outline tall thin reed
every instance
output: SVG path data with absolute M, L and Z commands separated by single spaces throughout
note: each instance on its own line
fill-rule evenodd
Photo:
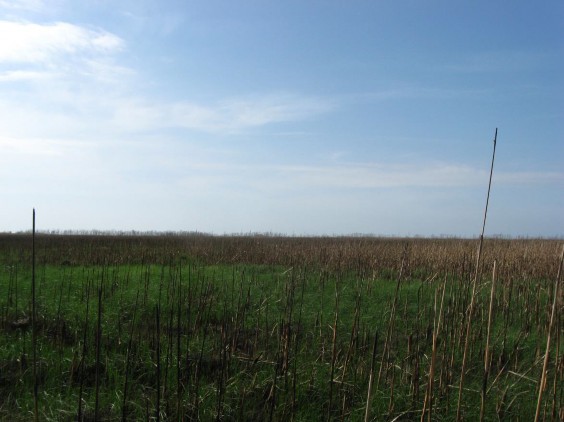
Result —
M 176 371 L 177 375 L 176 402 L 176 407 L 177 421 L 181 421 L 181 407 L 182 403 L 181 390 L 181 343 L 182 321 L 182 261 L 180 261 L 179 268 L 179 272 L 177 298 L 177 321 L 176 344 Z
M 84 317 L 83 330 L 82 348 L 81 359 L 79 365 L 79 370 L 80 382 L 78 402 L 77 418 L 78 422 L 82 422 L 83 418 L 82 413 L 82 400 L 84 388 L 84 383 L 85 379 L 84 372 L 85 358 L 87 350 L 87 337 L 89 317 L 90 288 L 90 279 L 88 279 L 86 285 L 86 308 Z
M 339 306 L 338 284 L 338 280 L 336 280 L 335 285 L 335 307 L 333 327 L 332 342 L 331 368 L 330 373 L 329 398 L 327 418 L 328 421 L 331 420 L 332 406 L 333 392 L 334 376 L 336 360 L 337 352 L 337 347 L 336 343 L 337 335 L 337 326 L 338 322 L 339 312 L 338 306 Z
M 296 395 L 297 373 L 298 351 L 298 343 L 297 339 L 298 333 L 296 333 L 296 338 L 294 342 L 294 350 L 293 369 L 292 392 L 292 407 L 291 418 L 292 422 L 295 418 L 296 407 Z M 298 328 L 302 326 L 302 316 L 304 297 L 304 293 L 306 281 L 306 277 L 303 277 L 301 288 L 301 293 L 299 313 L 297 326 Z
M 558 359 L 555 359 L 555 375 L 553 378 L 553 392 L 552 396 L 551 417 L 552 422 L 557 420 L 557 404 L 558 386 L 558 382 L 559 378 L 556 374 L 561 363 L 558 362 Z M 560 340 L 561 330 L 556 329 L 556 336 L 555 343 L 556 345 L 555 356 L 560 356 Z M 561 325 L 561 315 L 558 315 L 557 327 Z
M 101 326 L 102 308 L 102 284 L 100 284 L 98 288 L 98 309 L 97 320 L 96 343 L 95 385 L 95 421 L 99 421 L 99 397 L 100 375 L 100 368 L 101 364 L 100 360 L 101 356 L 101 342 L 102 330 Z
M 563 245 L 556 279 L 554 289 L 554 295 L 548 329 L 546 346 L 541 377 L 539 384 L 539 388 L 537 404 L 535 416 L 535 422 L 539 420 L 541 406 L 543 393 L 546 386 L 548 364 L 550 352 L 552 329 L 555 317 L 559 293 L 560 281 L 564 258 L 564 245 Z
M 489 374 L 491 356 L 490 353 L 490 342 L 492 319 L 495 288 L 496 276 L 497 265 L 497 261 L 494 261 L 492 273 L 492 283 L 491 287 L 489 308 L 488 315 L 488 319 L 486 341 L 486 345 L 484 355 L 484 372 L 482 390 L 481 398 L 480 421 L 484 421 L 487 390 L 487 386 Z
M 446 274 L 442 289 L 441 300 L 438 318 L 433 331 L 432 346 L 432 354 L 429 372 L 428 386 L 421 418 L 421 422 L 423 422 L 427 410 L 429 422 L 432 420 L 433 392 L 434 378 L 437 348 L 437 340 L 441 327 L 443 312 L 443 308 L 446 286 Z M 436 314 L 437 289 L 435 296 L 435 316 Z
M 157 422 L 160 421 L 161 399 L 161 350 L 160 343 L 161 339 L 160 322 L 160 294 L 159 297 L 159 302 L 155 305 L 156 341 L 156 387 L 156 403 L 155 418 Z
M 467 360 L 468 349 L 471 326 L 475 300 L 476 288 L 479 280 L 482 249 L 489 201 L 494 164 L 497 139 L 497 129 L 496 127 L 493 143 L 493 149 L 486 202 L 482 227 L 476 261 L 475 272 L 472 285 L 472 290 L 469 307 L 467 315 L 466 334 L 465 332 L 464 348 L 458 396 L 456 421 L 460 421 L 462 418 L 461 412 L 462 396 Z
M 401 264 L 397 279 L 396 287 L 391 309 L 390 314 L 386 337 L 383 350 L 377 382 L 377 386 L 379 387 L 382 374 L 383 373 L 384 363 L 386 360 L 386 374 L 387 372 L 388 364 L 387 360 L 389 356 L 390 346 L 392 336 L 394 328 L 395 320 L 395 315 L 398 302 L 401 283 L 402 278 L 407 257 L 407 251 L 408 245 L 406 244 L 404 248 Z
M 36 288 L 35 265 L 35 259 L 36 261 L 35 252 L 35 209 L 33 209 L 32 224 L 32 338 L 33 370 L 34 386 L 33 390 L 34 398 L 34 421 L 38 422 L 38 387 L 37 364 L 37 345 L 36 304 Z
M 370 419 L 370 415 L 372 396 L 372 390 L 374 382 L 374 370 L 376 358 L 376 354 L 378 338 L 378 331 L 376 330 L 373 344 L 371 362 L 369 378 L 368 387 L 364 422 L 368 422 Z
M 341 416 L 341 420 L 345 419 L 346 410 L 346 406 L 347 402 L 346 397 L 344 390 L 346 383 L 345 383 L 347 372 L 348 367 L 351 360 L 354 354 L 353 349 L 354 348 L 357 336 L 360 317 L 361 299 L 361 295 L 360 288 L 359 288 L 356 296 L 354 316 L 348 350 L 343 364 L 343 368 L 341 378 L 342 382 L 341 385 L 341 389 L 343 392 L 343 403 Z
M 128 413 L 127 406 L 127 401 L 129 381 L 129 377 L 131 356 L 134 335 L 134 331 L 137 311 L 139 299 L 140 290 L 138 286 L 136 297 L 132 318 L 130 325 L 130 330 L 127 348 L 126 355 L 125 367 L 124 384 L 123 396 L 122 409 L 122 422 L 126 422 Z

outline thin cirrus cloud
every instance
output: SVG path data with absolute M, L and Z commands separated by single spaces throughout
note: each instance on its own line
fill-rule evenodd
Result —
M 275 123 L 303 120 L 332 111 L 337 105 L 331 100 L 296 94 L 266 94 L 249 97 L 225 99 L 212 104 L 203 104 L 187 101 L 153 104 L 143 100 L 126 99 L 115 103 L 114 124 L 129 131 L 135 131 L 170 127 L 188 129 L 212 133 L 233 133 L 248 129 Z
M 100 29 L 90 29 L 64 22 L 58 22 L 51 24 L 41 24 L 26 22 L 0 21 L 0 39 L 6 40 L 0 43 L 0 63 L 7 63 L 50 64 L 65 56 L 79 54 L 107 54 L 121 50 L 124 46 L 124 41 L 115 35 Z
M 82 141 L 77 146 L 77 142 L 73 141 L 44 138 L 20 138 L 0 136 L 0 147 L 4 152 L 4 156 L 14 160 L 18 157 L 37 156 L 62 156 L 78 147 L 83 148 L 88 144 Z
M 49 78 L 50 76 L 44 72 L 25 70 L 9 70 L 11 71 L 0 72 L 0 82 L 8 82 L 27 81 L 45 79 Z
M 417 164 L 346 163 L 331 165 L 308 166 L 278 165 L 256 165 L 251 166 L 228 163 L 220 163 L 210 162 L 185 163 L 188 179 L 190 174 L 211 175 L 217 183 L 216 189 L 225 181 L 229 184 L 236 182 L 241 185 L 266 193 L 277 192 L 339 190 L 370 190 L 404 188 L 466 188 L 487 186 L 488 170 L 461 164 L 431 163 L 423 165 Z M 564 183 L 564 176 L 556 172 L 517 172 L 497 171 L 495 175 L 495 184 L 505 186 L 540 185 Z
M 18 10 L 37 11 L 42 11 L 45 7 L 45 0 L 0 0 L 0 8 L 11 10 Z
M 367 189 L 382 188 L 411 187 L 451 187 L 476 185 L 486 177 L 485 171 L 467 166 L 445 165 L 429 165 L 425 166 L 415 165 L 407 165 L 356 164 L 352 165 L 319 167 L 293 167 L 286 169 L 304 184 L 307 180 L 312 185 L 322 187 Z
M 73 110 L 87 109 L 86 119 L 100 119 L 120 132 L 136 132 L 168 128 L 179 128 L 219 134 L 232 133 L 273 123 L 302 120 L 331 111 L 336 105 L 329 100 L 290 93 L 279 93 L 221 99 L 213 103 L 204 104 L 184 99 L 169 101 L 155 101 L 137 93 L 127 92 L 127 78 L 134 70 L 120 63 L 118 54 L 126 48 L 125 40 L 100 28 L 88 28 L 64 22 L 48 24 L 8 21 L 0 21 L 0 40 L 10 40 L 10 42 L 0 42 L 0 63 L 7 69 L 0 72 L 0 83 L 35 81 L 50 79 L 56 89 L 50 89 L 48 84 L 38 86 L 38 93 L 47 93 L 51 104 L 71 105 Z M 100 96 L 96 87 L 98 83 L 118 83 L 124 81 L 117 93 L 104 90 L 105 95 Z M 66 89 L 74 82 L 90 82 L 80 85 L 80 90 Z M 22 108 L 22 103 L 18 100 L 15 108 Z

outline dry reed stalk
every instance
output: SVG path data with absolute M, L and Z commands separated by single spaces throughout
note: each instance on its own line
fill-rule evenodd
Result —
M 87 338 L 89 315 L 90 288 L 90 278 L 88 278 L 86 285 L 86 308 L 83 327 L 83 338 L 81 359 L 79 365 L 80 382 L 78 402 L 77 419 L 78 422 L 82 422 L 83 419 L 82 414 L 82 401 L 84 386 L 84 370 L 85 358 L 87 350 Z
M 476 261 L 475 273 L 472 284 L 470 303 L 467 315 L 467 320 L 465 336 L 463 357 L 461 371 L 458 395 L 456 420 L 461 422 L 462 418 L 461 412 L 462 396 L 466 367 L 468 351 L 470 332 L 475 300 L 476 288 L 479 281 L 480 273 L 480 268 L 483 240 L 487 215 L 493 172 L 497 138 L 497 127 L 496 129 L 493 144 L 493 149 L 486 202 L 482 227 Z
M 286 324 L 282 326 L 282 334 L 284 341 L 283 347 L 282 374 L 284 375 L 285 385 L 285 393 L 288 389 L 288 375 L 290 359 L 292 329 L 295 286 L 294 279 L 294 271 L 292 271 L 290 281 L 286 285 L 286 303 L 284 312 Z
M 297 337 L 298 333 L 296 333 L 296 337 L 294 343 L 293 373 L 292 388 L 292 404 L 291 421 L 293 421 L 295 417 L 296 405 L 296 397 L 297 375 L 298 349 L 298 341 Z M 302 278 L 301 292 L 300 305 L 298 317 L 298 327 L 302 327 L 302 313 L 303 309 L 304 295 L 306 280 L 305 276 L 302 275 L 303 279 Z
M 432 354 L 429 372 L 428 386 L 424 402 L 423 409 L 420 420 L 423 422 L 425 417 L 425 413 L 428 412 L 428 420 L 432 421 L 433 391 L 434 378 L 437 347 L 437 341 L 441 326 L 443 311 L 443 307 L 446 288 L 446 274 L 442 288 L 441 301 L 439 311 L 438 319 L 434 328 L 432 342 Z M 435 302 L 434 307 L 436 316 L 437 295 L 438 289 L 435 294 Z
M 35 239 L 36 235 L 35 230 L 35 209 L 33 209 L 32 220 L 32 338 L 33 370 L 34 386 L 33 390 L 34 400 L 34 421 L 38 422 L 38 387 L 37 364 L 37 332 L 36 315 L 37 317 L 36 308 L 36 289 L 35 266 Z
M 374 382 L 374 370 L 376 358 L 376 354 L 378 338 L 378 331 L 376 331 L 375 334 L 372 352 L 371 364 L 369 378 L 368 388 L 365 413 L 364 422 L 368 422 L 370 418 L 370 412 L 372 397 L 372 390 Z
M 336 338 L 337 340 L 337 328 L 339 312 L 338 311 L 339 300 L 338 289 L 338 280 L 336 280 L 335 285 L 335 310 L 333 327 L 332 342 L 331 368 L 330 375 L 330 381 L 329 398 L 327 418 L 328 422 L 331 419 L 332 404 L 333 394 L 334 374 L 336 361 L 337 351 Z
M 551 339 L 551 334 L 556 312 L 559 293 L 560 281 L 561 274 L 564 258 L 564 245 L 563 245 L 556 279 L 554 289 L 554 295 L 548 329 L 546 346 L 541 377 L 539 384 L 539 388 L 537 404 L 535 416 L 535 422 L 538 422 L 539 419 L 543 393 L 546 386 L 548 362 L 550 353 Z
M 200 395 L 199 389 L 201 380 L 202 365 L 209 328 L 210 323 L 208 323 L 214 304 L 213 300 L 209 300 L 208 306 L 205 306 L 205 297 L 207 296 L 210 285 L 206 283 L 206 291 L 204 291 L 204 277 L 202 277 L 201 288 L 200 290 L 201 294 L 200 303 L 201 301 L 201 311 L 205 322 L 204 326 L 201 345 L 196 368 L 193 393 L 194 397 L 192 406 L 195 417 L 197 418 L 199 413 Z M 197 320 L 194 324 L 199 324 Z
M 351 335 L 348 349 L 343 366 L 343 369 L 341 377 L 342 382 L 341 387 L 342 392 L 346 384 L 345 381 L 350 360 L 352 359 L 354 354 L 353 349 L 355 345 L 358 334 L 358 330 L 360 317 L 361 292 L 359 287 L 358 290 L 355 302 L 355 309 L 352 329 L 351 330 Z M 346 411 L 346 404 L 345 395 L 343 392 L 342 420 L 344 420 Z
M 229 341 L 228 337 L 225 313 L 225 307 L 224 309 L 224 317 L 220 330 L 219 351 L 220 349 L 220 368 L 217 381 L 217 388 L 216 386 L 217 393 L 216 420 L 218 422 L 222 420 L 222 416 L 223 403 L 225 392 L 225 380 L 227 376 L 228 357 L 227 356 L 229 348 L 228 341 Z
M 407 254 L 407 243 L 404 248 L 400 269 L 398 275 L 394 297 L 392 304 L 388 326 L 386 338 L 384 345 L 377 382 L 377 387 L 379 387 L 381 377 L 383 370 L 384 364 L 385 359 L 386 361 L 386 371 L 388 364 L 387 359 L 389 356 L 390 344 L 393 331 L 394 327 L 395 317 L 396 310 L 399 297 L 399 293 Z
M 559 368 L 561 367 L 561 363 L 559 362 L 560 350 L 560 340 L 561 330 L 556 329 L 556 349 L 555 354 L 556 358 L 554 363 L 555 367 L 554 373 L 555 375 L 553 379 L 553 392 L 551 412 L 551 420 L 556 422 L 557 418 L 557 411 L 556 407 L 557 405 L 558 383 L 559 375 L 558 377 Z M 561 326 L 561 315 L 558 315 L 557 327 Z
M 269 422 L 273 421 L 274 414 L 274 410 L 276 406 L 277 394 L 277 382 L 279 374 L 282 364 L 281 360 L 282 358 L 281 351 L 282 353 L 282 342 L 279 336 L 275 362 L 274 369 L 274 375 L 271 387 L 266 401 L 269 402 Z M 280 323 L 280 327 L 284 326 L 284 317 Z M 281 327 L 279 332 L 281 333 Z
M 323 336 L 324 320 L 324 305 L 325 289 L 327 273 L 325 271 L 321 271 L 320 274 L 319 285 L 321 286 L 320 297 L 320 307 L 318 313 L 316 326 L 319 328 L 319 340 L 321 344 L 321 362 L 325 362 L 325 337 Z
M 155 418 L 157 422 L 161 421 L 160 420 L 161 398 L 161 348 L 160 343 L 161 339 L 160 320 L 161 307 L 160 300 L 160 292 L 159 295 L 159 300 L 155 307 L 156 340 L 155 344 L 156 348 L 156 382 L 157 386 L 156 391 L 156 401 Z
M 176 396 L 176 409 L 177 421 L 180 422 L 181 420 L 181 409 L 182 405 L 181 394 L 181 343 L 182 321 L 182 306 L 182 261 L 180 261 L 179 268 L 179 273 L 177 297 L 177 322 L 176 345 L 176 368 L 177 376 L 176 383 L 177 381 Z
M 100 375 L 100 362 L 101 342 L 102 330 L 101 326 L 102 308 L 102 282 L 98 288 L 98 303 L 97 324 L 96 347 L 96 355 L 95 378 L 95 415 L 94 417 L 95 421 L 99 421 L 99 397 Z
M 192 267 L 189 262 L 188 265 L 187 288 L 186 286 L 187 293 L 185 294 L 187 303 L 186 302 L 185 326 L 187 331 L 190 331 L 191 324 L 192 310 L 192 299 L 193 295 L 192 278 Z M 191 402 L 191 394 L 190 381 L 191 377 L 190 356 L 190 342 L 191 336 L 187 335 L 185 341 L 185 354 L 184 358 L 185 362 L 186 373 L 184 377 L 187 381 L 188 385 L 186 389 L 187 391 L 187 395 L 186 402 L 189 403 Z M 184 414 L 181 419 L 184 420 Z
M 139 298 L 140 291 L 138 286 L 136 297 L 132 318 L 130 325 L 130 331 L 126 353 L 125 370 L 124 388 L 123 392 L 122 411 L 122 422 L 125 422 L 127 419 L 127 400 L 129 381 L 129 375 L 131 356 L 131 351 L 133 343 L 134 331 Z
M 484 421 L 485 410 L 487 391 L 487 386 L 489 374 L 490 362 L 491 358 L 490 351 L 490 342 L 492 319 L 496 277 L 497 261 L 494 261 L 492 273 L 492 282 L 490 296 L 490 300 L 488 314 L 487 332 L 486 339 L 486 345 L 484 355 L 484 372 L 482 389 L 481 400 L 480 417 L 480 421 Z
M 174 318 L 174 308 L 173 304 L 175 299 L 175 277 L 173 272 L 172 257 L 170 257 L 169 270 L 166 293 L 166 301 L 164 306 L 165 310 L 168 308 L 168 318 L 166 324 L 166 328 L 165 332 L 166 340 L 165 361 L 164 366 L 164 377 L 162 389 L 162 397 L 166 398 L 169 397 L 169 369 L 172 364 L 173 342 L 173 331 L 172 327 Z M 170 406 L 171 400 L 165 400 L 165 409 L 164 414 L 168 416 L 170 413 Z
M 391 381 L 390 386 L 390 396 L 388 406 L 388 418 L 391 418 L 392 414 L 394 410 L 394 391 L 395 385 L 396 371 L 392 369 Z
M 411 364 L 413 365 L 410 387 L 412 395 L 412 409 L 418 403 L 419 399 L 420 370 L 420 342 L 416 341 L 415 344 L 415 351 L 412 350 L 412 346 L 409 340 L 412 340 L 413 335 L 410 335 L 408 342 L 408 355 L 413 356 L 412 360 L 415 361 Z M 421 332 L 421 321 L 423 317 L 423 311 L 421 307 L 421 293 L 423 284 L 418 288 L 417 295 L 417 315 L 415 323 L 415 332 L 417 333 Z

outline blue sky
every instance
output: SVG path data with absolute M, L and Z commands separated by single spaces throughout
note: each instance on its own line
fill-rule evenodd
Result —
M 521 236 L 564 236 L 564 3 L 560 1 L 270 1 L 152 1 L 0 0 L 0 231 L 28 230 L 33 206 L 37 209 L 38 227 L 43 230 L 179 230 L 224 233 L 272 232 L 293 235 L 348 234 L 477 236 L 481 229 L 495 127 L 500 129 L 486 234 Z

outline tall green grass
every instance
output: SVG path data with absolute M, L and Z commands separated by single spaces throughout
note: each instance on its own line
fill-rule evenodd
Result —
M 366 420 L 415 420 L 425 415 L 432 420 L 455 419 L 471 293 L 472 266 L 464 267 L 465 254 L 457 255 L 456 242 L 448 263 L 434 262 L 448 256 L 444 242 L 429 243 L 422 249 L 405 239 L 400 249 L 390 240 L 397 261 L 389 267 L 370 267 L 347 251 L 348 240 L 343 239 L 341 261 L 297 258 L 328 249 L 326 239 L 313 239 L 295 244 L 304 250 L 270 259 L 263 252 L 274 250 L 267 239 L 262 253 L 259 238 L 250 242 L 220 237 L 207 244 L 209 257 L 231 246 L 230 241 L 252 246 L 258 254 L 237 262 L 232 256 L 208 261 L 201 244 L 194 255 L 193 239 L 161 239 L 162 243 L 132 239 L 130 244 L 118 237 L 74 243 L 63 238 L 39 237 L 36 297 L 38 419 L 44 420 Z M 562 358 L 562 307 L 552 288 L 555 278 L 531 277 L 522 274 L 542 274 L 541 269 L 524 267 L 545 262 L 546 256 L 529 249 L 526 261 L 501 262 L 493 297 L 491 293 L 491 275 L 483 275 L 476 289 L 475 306 L 468 338 L 462 413 L 467 420 L 479 419 L 481 403 L 485 420 L 532 420 L 535 414 L 552 304 L 557 302 L 540 412 L 546 420 L 559 420 L 564 405 Z M 31 315 L 32 270 L 20 237 L 0 244 L 0 420 L 29 420 L 34 414 Z M 489 347 L 487 394 L 483 395 L 485 344 Z M 428 255 L 426 266 L 414 267 L 414 262 L 425 262 L 417 253 L 424 249 Z M 503 243 L 497 255 L 503 259 L 509 254 Z M 374 262 L 392 262 L 391 258 L 375 257 Z M 89 264 L 82 246 L 94 256 Z M 102 251 L 90 247 L 105 245 Z M 374 382 L 368 395 L 371 375 Z

